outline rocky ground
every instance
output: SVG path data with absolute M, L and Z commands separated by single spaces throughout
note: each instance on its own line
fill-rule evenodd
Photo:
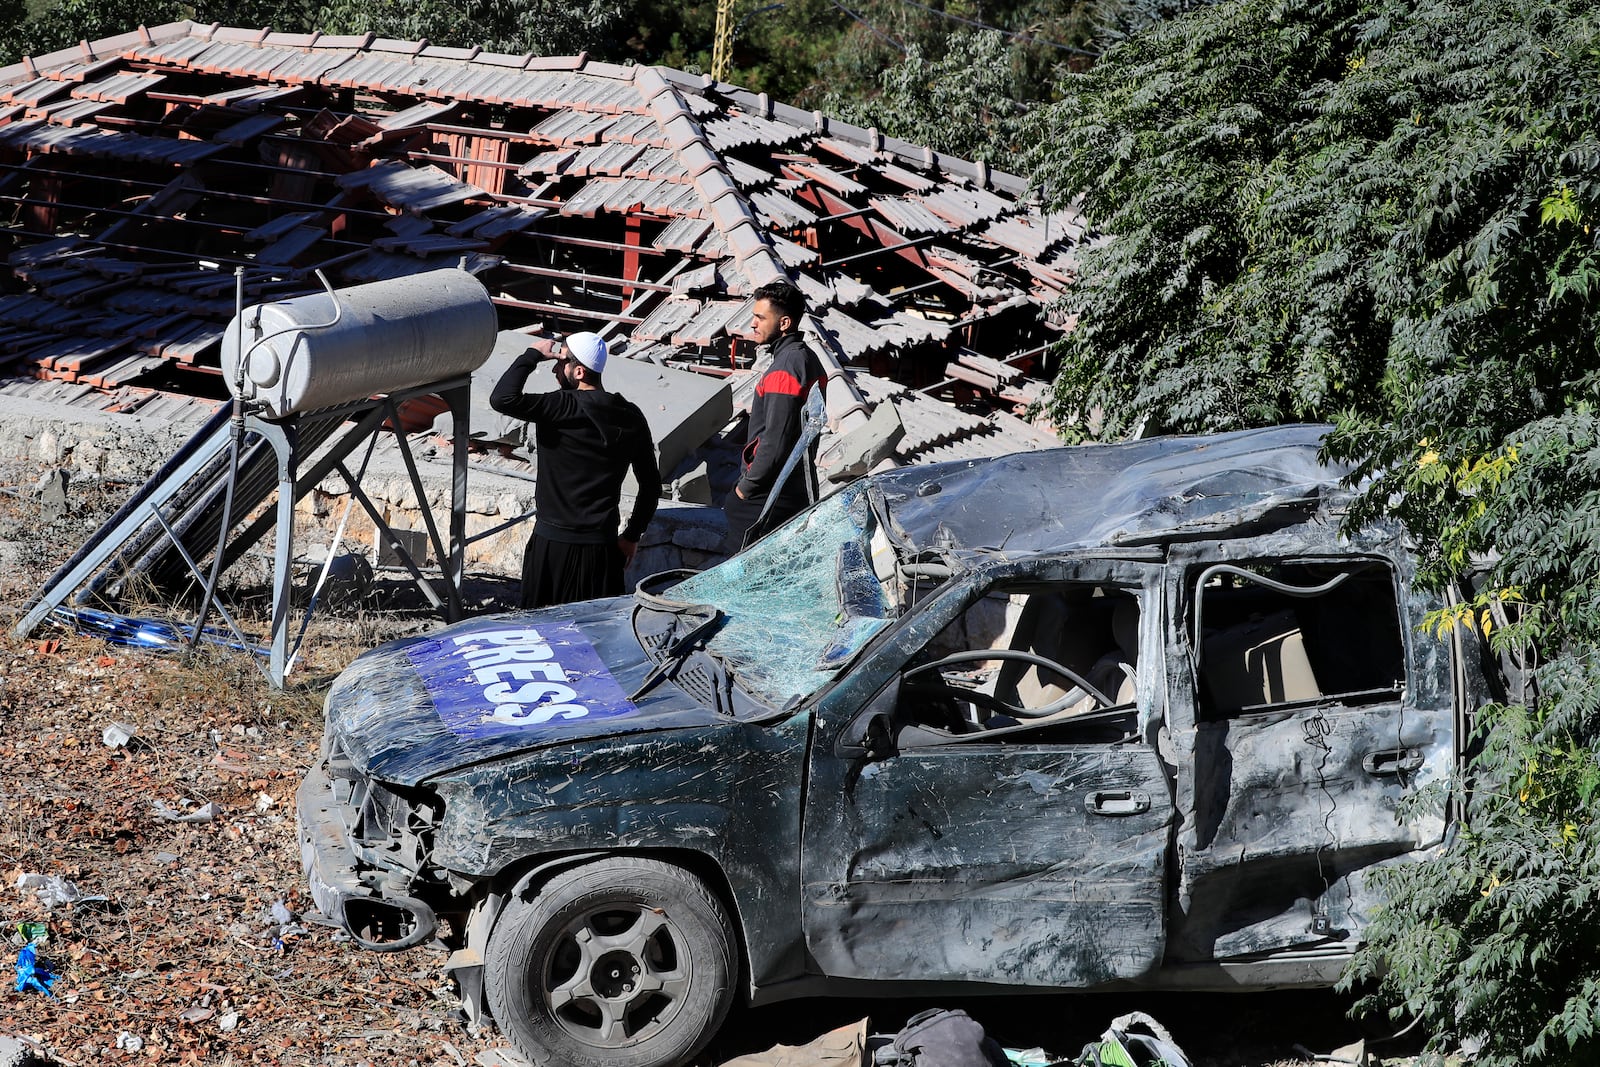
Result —
M 45 493 L 38 469 L 0 473 L 0 766 L 0 932 L 15 955 L 30 933 L 53 982 L 49 996 L 31 988 L 5 993 L 0 1034 L 24 1039 L 51 1063 L 439 1065 L 508 1063 L 494 1029 L 470 1033 L 455 1013 L 455 994 L 442 975 L 443 953 L 429 946 L 391 955 L 360 951 L 334 931 L 307 921 L 293 814 L 293 790 L 318 749 L 321 692 L 354 654 L 386 637 L 429 624 L 413 609 L 346 608 L 315 623 L 304 662 L 287 692 L 272 691 L 247 657 L 207 649 L 188 656 L 137 651 L 47 626 L 20 640 L 9 631 L 48 575 L 134 487 L 117 483 L 69 483 L 64 506 Z M 1007 1046 L 1074 1054 L 1118 1013 L 1139 1008 L 1164 1021 L 1197 1065 L 1302 1063 L 1362 1038 L 1332 994 L 1254 994 L 1220 997 L 999 998 L 962 1004 Z M 702 1061 L 712 1065 L 780 1043 L 801 1044 L 832 1028 L 870 1015 L 873 1032 L 891 1032 L 926 1002 L 794 1003 L 740 1014 Z M 1392 1058 L 1404 1052 L 1403 1043 L 1371 1048 Z M 507 589 L 490 582 L 484 600 L 491 603 Z

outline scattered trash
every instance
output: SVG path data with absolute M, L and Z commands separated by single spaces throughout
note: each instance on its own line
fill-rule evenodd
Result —
M 32 872 L 19 874 L 16 883 L 18 890 L 35 890 L 39 900 L 48 908 L 53 908 L 59 905 L 77 903 L 84 898 L 74 883 L 59 876 L 49 876 Z
M 873 1054 L 873 1067 L 1007 1067 L 1008 1060 L 1000 1045 L 987 1035 L 983 1027 L 963 1010 L 933 1008 L 913 1015 L 887 1045 L 877 1048 Z
M 179 861 L 179 857 L 175 854 L 163 851 L 155 854 L 153 859 L 156 864 L 164 866 L 169 866 Z
M 19 921 L 17 925 L 17 934 L 22 944 L 44 945 L 48 942 L 49 929 L 47 923 L 38 921 Z
M 240 1020 L 240 1013 L 237 1011 L 230 1011 L 217 1018 L 217 1024 L 219 1029 L 225 1032 L 230 1032 L 234 1030 L 238 1027 Z
M 271 907 L 271 915 L 274 922 L 281 926 L 288 925 L 294 921 L 294 915 L 282 901 L 275 901 Z
M 277 801 L 269 794 L 262 792 L 257 794 L 254 807 L 258 814 L 264 814 L 276 805 Z
M 221 815 L 221 807 L 214 802 L 209 802 L 191 812 L 183 812 L 172 808 L 160 800 L 152 800 L 151 804 L 157 817 L 167 821 L 183 823 L 199 823 L 213 821 Z
M 103 728 L 102 739 L 105 746 L 112 749 L 125 747 L 132 748 L 136 737 L 136 728 L 130 724 L 122 723 L 113 723 Z
M 1142 1012 L 1133 1012 L 1113 1019 L 1100 1039 L 1085 1046 L 1076 1063 L 1080 1067 L 1191 1067 L 1190 1062 L 1172 1039 L 1171 1034 L 1152 1017 Z
M 117 1037 L 115 1047 L 122 1050 L 136 1052 L 142 1049 L 144 1043 L 142 1038 L 127 1031 L 120 1031 Z
M 1062 1064 L 1061 1057 L 1055 1056 L 1047 1052 L 1041 1047 L 1036 1047 L 1025 1050 L 1004 1049 L 1005 1055 L 1013 1067 L 1057 1067 Z
M 189 629 L 162 619 L 128 616 L 90 609 L 73 609 L 57 606 L 51 613 L 52 620 L 79 633 L 99 638 L 109 643 L 157 651 L 176 651 L 188 647 L 190 636 Z M 262 646 L 241 643 L 228 630 L 207 626 L 201 633 L 201 642 L 236 651 L 250 652 L 265 658 L 271 650 Z
M 37 957 L 34 944 L 30 943 L 23 946 L 18 955 L 15 967 L 16 973 L 15 991 L 22 992 L 32 989 L 54 997 L 51 988 L 56 976 L 50 973 L 47 963 Z

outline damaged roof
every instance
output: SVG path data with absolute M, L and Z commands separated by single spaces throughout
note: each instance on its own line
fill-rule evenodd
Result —
M 832 361 L 948 402 L 1017 413 L 1036 395 L 1042 355 L 1061 330 L 1043 310 L 1071 282 L 1084 222 L 1073 213 L 1044 214 L 1028 200 L 1023 179 L 770 100 L 766 95 L 667 68 L 496 54 L 386 39 L 274 33 L 180 22 L 83 45 L 0 70 L 0 196 L 9 208 L 2 232 L 12 276 L 0 298 L 0 374 L 221 399 L 217 349 L 235 306 L 235 268 L 243 268 L 245 305 L 314 290 L 316 270 L 340 287 L 463 264 L 493 292 L 503 329 L 603 330 L 623 353 L 730 374 L 751 365 L 755 346 L 740 338 L 754 287 L 790 276 L 811 300 L 811 329 Z M 970 454 L 1037 447 L 1036 435 L 1021 433 Z M 921 434 L 958 456 L 967 435 Z

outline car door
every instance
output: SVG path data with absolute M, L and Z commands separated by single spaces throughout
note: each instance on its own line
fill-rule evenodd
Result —
M 1345 949 L 1355 942 L 1374 898 L 1367 876 L 1375 867 L 1440 843 L 1445 823 L 1439 814 L 1402 814 L 1403 798 L 1448 773 L 1452 753 L 1449 660 L 1446 648 L 1418 631 L 1423 606 L 1408 595 L 1409 575 L 1403 562 L 1379 552 L 1300 550 L 1282 542 L 1197 544 L 1173 549 L 1169 565 L 1169 611 L 1180 623 L 1172 636 L 1178 653 L 1169 658 L 1170 745 L 1177 765 L 1179 879 L 1171 954 L 1178 961 L 1228 960 L 1294 950 Z
M 1144 628 L 1136 617 L 1119 653 L 1107 632 L 1087 638 L 1087 615 L 1110 621 L 1112 600 L 1135 608 L 1154 598 L 1157 589 L 1140 587 L 1150 568 L 1103 563 L 1047 576 L 1001 573 L 937 599 L 889 638 L 822 712 L 810 762 L 802 848 L 803 927 L 809 951 L 823 975 L 867 979 L 966 981 L 1077 988 L 1145 974 L 1161 961 L 1165 934 L 1166 858 L 1173 811 L 1167 774 L 1154 748 L 1141 737 L 1141 712 L 1160 690 L 1138 685 L 1130 668 L 1119 691 L 1082 707 L 1051 688 L 1051 680 L 998 679 L 1008 698 L 1062 702 L 1062 710 L 1041 721 L 1012 718 L 985 700 L 987 712 L 961 726 L 945 704 L 969 702 L 959 683 L 951 700 L 927 684 L 928 664 L 950 656 L 950 647 L 934 647 L 955 629 L 970 650 L 1052 645 L 1044 658 L 1088 675 L 1094 658 L 1137 659 Z M 1071 594 L 1085 612 L 1049 612 L 1030 629 L 1026 603 L 1044 604 L 1055 593 Z M 982 666 L 982 660 L 956 660 L 950 667 Z M 1035 670 L 1036 660 L 999 660 Z M 966 624 L 987 615 L 994 625 Z

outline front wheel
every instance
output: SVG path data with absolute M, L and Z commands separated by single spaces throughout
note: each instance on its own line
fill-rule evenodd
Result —
M 678 867 L 639 857 L 613 857 L 558 873 L 532 900 L 509 900 L 490 939 L 485 963 L 488 1003 L 503 1033 L 535 1063 L 576 1067 L 682 1067 L 711 1039 L 732 1005 L 738 968 L 735 942 L 725 909 L 697 878 Z

